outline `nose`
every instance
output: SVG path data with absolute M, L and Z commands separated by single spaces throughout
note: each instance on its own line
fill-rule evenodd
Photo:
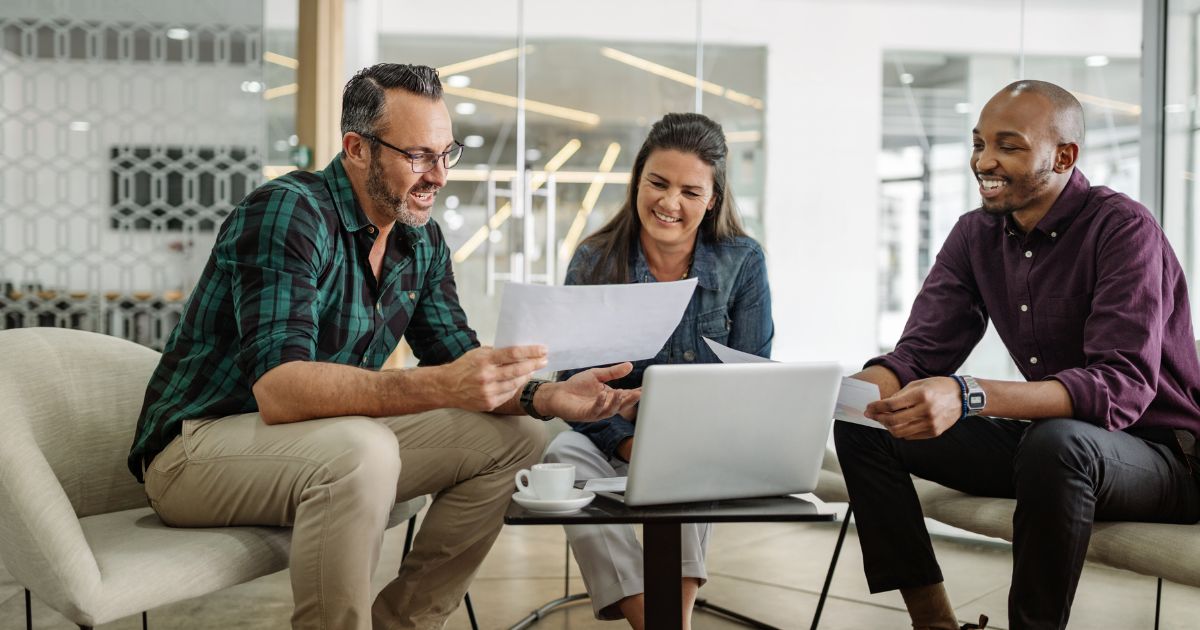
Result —
M 432 169 L 427 172 L 422 174 L 422 180 L 429 184 L 444 188 L 448 178 L 448 170 L 445 166 L 444 158 L 436 161 Z
M 679 192 L 666 192 L 660 199 L 659 204 L 664 210 L 677 211 L 680 209 L 681 205 Z
M 975 161 L 976 170 L 979 172 L 987 172 L 996 168 L 999 164 L 995 157 L 994 152 L 989 148 L 985 147 L 979 151 Z

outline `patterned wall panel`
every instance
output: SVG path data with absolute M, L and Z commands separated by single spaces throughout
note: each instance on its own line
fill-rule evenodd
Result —
M 242 197 L 261 182 L 267 123 L 262 95 L 262 2 L 232 0 L 180 3 L 149 0 L 0 1 L 0 328 L 39 325 L 67 326 L 118 335 L 161 348 L 202 268 L 221 220 Z

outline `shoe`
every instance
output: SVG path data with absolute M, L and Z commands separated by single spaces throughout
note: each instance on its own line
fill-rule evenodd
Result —
M 983 630 L 987 628 L 988 618 L 986 615 L 980 615 L 978 623 L 968 623 L 961 626 L 959 630 Z

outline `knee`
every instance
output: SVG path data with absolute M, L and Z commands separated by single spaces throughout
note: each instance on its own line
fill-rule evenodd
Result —
M 398 442 L 394 433 L 387 427 L 373 420 L 365 418 L 353 418 L 338 423 L 323 439 L 324 446 L 330 455 L 322 469 L 324 483 L 335 483 L 344 488 L 343 492 L 361 501 L 373 501 L 390 498 L 394 500 L 401 467 Z
M 1044 484 L 1069 476 L 1089 475 L 1099 455 L 1098 446 L 1092 433 L 1103 430 L 1084 422 L 1071 419 L 1048 419 L 1035 421 L 1026 429 L 1018 445 L 1014 458 L 1014 480 L 1019 486 L 1022 481 L 1037 484 Z
M 568 463 L 575 464 L 582 460 L 580 445 L 577 441 L 581 438 L 590 445 L 590 440 L 574 431 L 568 430 L 559 433 L 550 443 L 542 460 L 549 463 Z
M 847 422 L 835 421 L 833 428 L 834 441 L 839 463 L 844 464 L 854 461 L 860 454 L 873 450 L 879 450 L 886 439 L 890 438 L 890 434 L 881 430 Z
M 510 418 L 511 422 L 508 440 L 516 461 L 513 466 L 518 468 L 530 466 L 541 461 L 547 440 L 547 432 L 544 421 L 525 416 Z

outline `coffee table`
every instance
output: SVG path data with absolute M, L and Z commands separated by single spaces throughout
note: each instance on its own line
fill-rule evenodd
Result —
M 831 510 L 822 511 L 810 501 L 790 496 L 730 500 L 642 507 L 631 507 L 605 493 L 598 493 L 597 498 L 579 512 L 563 515 L 539 513 L 528 510 L 514 502 L 510 505 L 503 521 L 508 525 L 573 525 L 642 524 L 646 612 L 646 627 L 665 630 L 682 628 L 681 603 L 682 598 L 681 551 L 681 523 L 757 522 L 801 522 L 834 521 L 836 514 Z

